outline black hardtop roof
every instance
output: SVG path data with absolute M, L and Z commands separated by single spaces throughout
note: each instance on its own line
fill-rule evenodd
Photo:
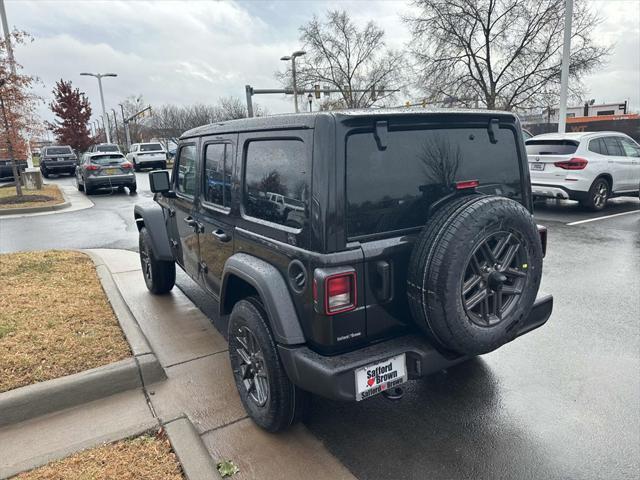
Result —
M 341 121 L 357 118 L 412 115 L 419 116 L 442 116 L 481 115 L 485 117 L 500 117 L 515 120 L 516 115 L 511 112 L 490 110 L 468 109 L 446 109 L 412 108 L 401 107 L 403 108 L 358 109 L 315 112 L 316 113 L 281 114 L 259 117 L 246 118 L 214 123 L 194 128 L 183 133 L 181 139 L 235 132 L 281 129 L 313 128 L 318 116 L 331 116 Z

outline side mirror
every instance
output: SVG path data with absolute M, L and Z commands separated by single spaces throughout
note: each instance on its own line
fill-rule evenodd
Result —
M 164 194 L 170 191 L 170 180 L 169 173 L 165 170 L 161 170 L 159 171 L 154 171 L 149 173 L 150 190 L 154 193 L 160 193 Z

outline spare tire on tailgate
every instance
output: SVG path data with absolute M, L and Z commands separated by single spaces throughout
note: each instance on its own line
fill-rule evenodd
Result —
M 523 320 L 528 316 L 538 291 L 542 268 L 542 246 L 532 215 L 518 202 L 504 197 L 473 194 L 453 200 L 438 209 L 421 233 L 412 252 L 408 274 L 408 298 L 414 320 L 429 337 L 437 341 L 445 348 L 465 355 L 476 355 L 492 351 L 515 337 Z

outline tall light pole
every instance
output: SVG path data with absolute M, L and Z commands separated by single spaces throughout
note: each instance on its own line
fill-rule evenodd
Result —
M 11 72 L 15 77 L 16 74 L 15 60 L 14 58 L 11 41 L 11 35 L 9 30 L 5 7 L 4 0 L 0 0 L 0 14 L 3 30 L 8 59 L 9 61 Z
M 101 79 L 104 77 L 117 77 L 117 74 L 113 73 L 96 74 L 84 72 L 79 74 L 82 76 L 92 76 L 98 79 L 100 97 L 101 101 L 102 110 L 103 124 L 108 126 L 109 122 L 105 107 L 103 92 L 102 84 Z M 111 143 L 109 130 L 105 128 L 106 138 L 106 142 Z
M 113 116 L 115 128 L 116 137 L 118 145 L 120 145 L 120 140 L 118 128 L 117 117 L 115 110 L 115 109 L 112 108 L 111 110 L 113 114 Z
M 299 50 L 294 52 L 290 55 L 281 57 L 281 61 L 287 61 L 291 60 L 292 66 L 292 72 L 293 90 L 294 98 L 295 112 L 297 113 L 299 112 L 298 103 L 297 91 L 296 76 L 296 68 L 295 59 L 298 57 L 306 54 L 306 51 Z
M 572 22 L 573 0 L 565 0 L 565 15 L 564 38 L 563 53 L 561 71 L 560 101 L 559 110 L 558 133 L 565 133 L 566 127 L 567 97 L 568 95 L 568 81 L 570 61 L 570 50 L 571 38 Z

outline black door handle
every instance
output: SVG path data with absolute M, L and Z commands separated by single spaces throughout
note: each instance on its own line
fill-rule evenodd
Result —
M 222 242 L 228 242 L 231 238 L 228 234 L 221 229 L 217 229 L 212 232 L 212 235 L 217 239 Z

